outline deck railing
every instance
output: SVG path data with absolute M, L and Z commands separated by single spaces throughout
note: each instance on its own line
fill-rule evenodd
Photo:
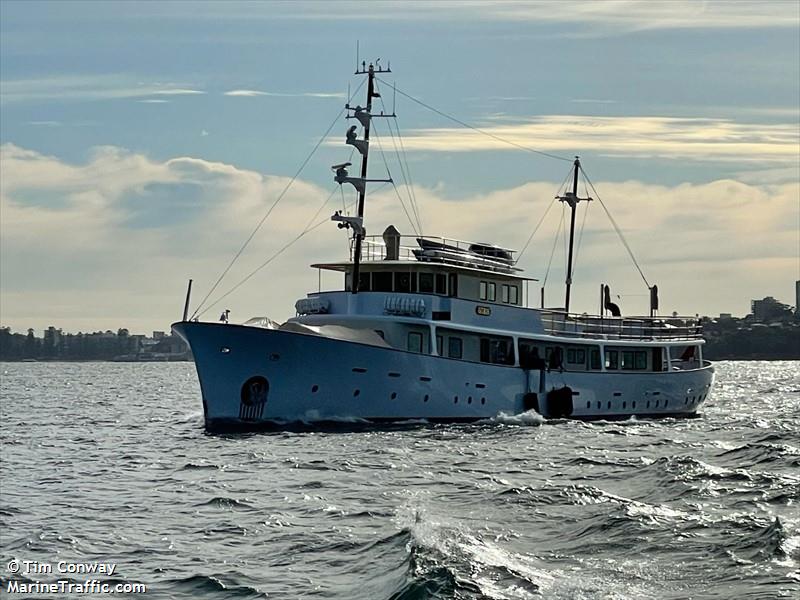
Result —
M 702 329 L 699 319 L 694 317 L 603 317 L 595 315 L 569 314 L 554 311 L 540 310 L 544 331 L 551 335 L 600 338 L 614 340 L 668 340 L 672 341 L 689 340 L 698 340 L 702 338 Z

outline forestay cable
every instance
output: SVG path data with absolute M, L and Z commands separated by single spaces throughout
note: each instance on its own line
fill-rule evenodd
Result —
M 194 311 L 190 320 L 197 316 L 205 303 L 221 282 L 244 251 L 278 204 L 283 198 L 289 189 L 302 172 L 317 150 L 322 144 L 341 117 L 346 112 L 346 107 L 343 107 L 308 155 L 290 180 L 266 212 L 230 262 L 218 278 L 212 287 Z M 348 99 L 348 103 L 360 90 L 364 83 L 363 79 L 361 83 Z M 227 292 L 226 296 L 231 292 Z
M 311 225 L 331 199 L 335 194 L 339 186 L 337 186 L 330 193 L 311 218 L 302 232 L 283 246 L 265 261 L 234 286 L 227 292 L 221 296 L 197 315 L 198 318 L 204 314 L 235 291 L 250 279 L 258 272 L 269 264 L 300 239 L 323 224 L 330 221 L 329 217 L 311 226 Z M 347 208 L 354 206 L 356 202 L 352 202 Z

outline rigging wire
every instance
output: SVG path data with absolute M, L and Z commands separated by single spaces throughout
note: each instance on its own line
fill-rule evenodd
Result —
M 409 198 L 409 202 L 415 217 L 419 231 L 420 236 L 423 232 L 418 205 L 415 192 L 411 178 L 411 174 L 398 124 L 396 115 L 393 110 L 392 118 L 393 117 L 398 139 L 402 150 L 402 155 L 398 148 L 397 142 L 395 139 L 394 132 L 391 125 L 392 121 L 388 120 L 387 124 L 397 158 L 406 187 L 406 192 Z M 382 96 L 379 97 L 383 109 L 383 113 L 388 113 Z
M 591 188 L 594 195 L 600 203 L 619 237 L 627 251 L 633 263 L 645 284 L 649 289 L 651 287 L 637 261 L 621 230 L 603 201 L 599 196 L 595 187 L 581 166 L 581 172 Z
M 561 191 L 566 185 L 570 175 L 573 173 L 571 169 L 567 174 L 557 190 L 556 198 L 554 200 L 548 207 L 542 216 L 523 247 L 518 254 L 515 264 L 519 262 L 528 247 L 534 236 L 542 224 L 546 216 L 561 193 Z
M 551 158 L 571 162 L 575 159 L 569 158 L 534 149 L 506 139 L 474 126 L 431 106 L 403 91 L 397 88 L 394 88 L 396 92 L 402 95 L 416 103 L 438 114 L 467 128 L 492 138 L 503 143 L 516 147 L 523 150 Z M 376 77 L 382 83 L 386 83 L 382 80 Z
M 214 284 L 195 310 L 190 319 L 195 317 L 212 294 L 250 243 L 256 234 L 302 172 L 314 154 L 322 144 L 338 121 L 347 109 L 344 106 L 318 141 L 287 184 L 269 208 L 227 266 L 220 275 Z M 348 103 L 358 92 L 364 84 L 363 79 L 361 83 L 349 98 Z
M 319 207 L 315 213 L 308 222 L 302 232 L 279 249 L 265 261 L 224 294 L 217 299 L 196 315 L 199 318 L 216 305 L 231 294 L 279 256 L 286 250 L 303 237 L 312 231 L 330 220 L 329 217 L 312 226 L 311 225 L 317 218 L 322 210 L 335 195 L 336 189 L 335 187 Z M 355 205 L 355 201 L 348 206 L 349 208 Z
M 542 283 L 542 288 L 546 288 L 546 283 L 548 278 L 555 251 L 562 229 L 565 218 L 565 212 L 563 202 L 562 207 L 561 217 L 558 226 L 557 231 L 549 259 L 546 271 L 545 276 Z
M 402 197 L 396 185 L 395 185 L 393 181 L 391 182 L 399 200 L 402 208 L 410 224 L 416 235 L 421 235 L 417 228 L 406 207 Z M 377 128 L 374 128 L 373 130 L 380 154 L 382 158 L 387 171 L 388 177 L 391 181 L 392 178 L 390 170 L 380 139 Z
M 589 209 L 590 202 L 586 202 L 586 206 L 584 210 L 584 213 L 579 234 L 578 242 L 576 248 L 573 262 L 572 275 L 573 280 L 575 279 L 575 275 L 578 262 L 578 258 L 580 254 L 581 245 L 585 226 Z

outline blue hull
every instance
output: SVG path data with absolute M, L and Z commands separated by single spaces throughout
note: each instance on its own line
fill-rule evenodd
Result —
M 583 419 L 619 419 L 631 417 L 670 417 L 694 415 L 708 394 L 713 381 L 713 369 L 710 365 L 696 370 L 655 373 L 526 371 L 516 367 L 469 362 L 318 336 L 265 328 L 215 323 L 181 322 L 172 325 L 175 332 L 188 342 L 193 353 L 202 392 L 206 428 L 210 430 L 249 429 L 276 423 L 335 421 L 343 422 L 396 421 L 423 419 L 431 421 L 472 421 L 494 417 L 501 413 L 512 415 L 533 409 L 546 416 L 566 416 Z M 568 388 L 567 399 L 553 391 Z

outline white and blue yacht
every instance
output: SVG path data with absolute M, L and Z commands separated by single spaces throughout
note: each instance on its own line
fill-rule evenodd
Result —
M 514 251 L 493 244 L 416 235 L 405 236 L 389 225 L 381 236 L 367 236 L 363 224 L 367 177 L 371 120 L 381 115 L 372 113 L 376 73 L 387 72 L 378 66 L 365 65 L 356 72 L 367 76 L 367 106 L 346 107 L 364 130 L 360 140 L 351 127 L 346 140 L 361 154 L 360 176 L 350 176 L 348 163 L 334 166 L 336 182 L 354 186 L 358 200 L 355 216 L 334 215 L 332 219 L 353 232 L 348 259 L 316 264 L 312 267 L 341 273 L 342 289 L 311 293 L 295 302 L 296 316 L 281 325 L 260 317 L 241 324 L 184 319 L 171 326 L 191 347 L 201 387 L 206 428 L 210 430 L 252 428 L 271 423 L 348 420 L 381 421 L 470 421 L 534 411 L 548 418 L 610 419 L 693 416 L 709 395 L 714 379 L 714 367 L 703 359 L 703 339 L 696 319 L 656 317 L 657 294 L 651 289 L 651 311 L 648 317 L 623 317 L 607 297 L 598 316 L 569 313 L 575 214 L 578 198 L 579 160 L 574 160 L 574 187 L 560 198 L 572 212 L 564 310 L 527 308 L 529 280 L 515 264 Z

